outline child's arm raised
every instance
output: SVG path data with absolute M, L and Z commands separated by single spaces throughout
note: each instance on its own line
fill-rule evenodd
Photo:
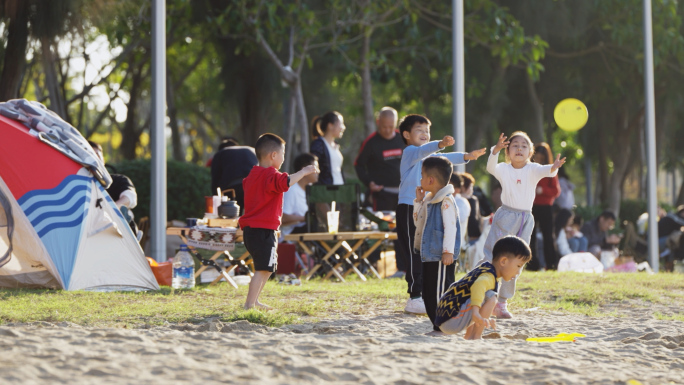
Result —
M 502 133 L 501 133 L 497 143 L 492 149 L 492 155 L 498 155 L 499 151 L 505 148 L 507 148 L 511 141 L 507 141 L 507 136 L 506 136 Z
M 490 155 L 488 159 L 487 166 L 487 171 L 498 179 L 499 179 L 498 174 L 496 169 L 498 162 L 499 154 L 502 149 L 507 148 L 510 142 L 508 141 L 506 136 L 502 132 L 496 145 L 492 147 Z
M 560 158 L 560 152 L 557 156 L 555 161 L 551 169 L 551 173 L 552 173 L 559 169 L 566 161 L 566 157 Z
M 290 181 L 289 186 L 293 186 L 294 184 L 298 182 L 304 177 L 315 172 L 317 173 L 320 172 L 316 166 L 314 165 L 308 165 L 299 171 L 295 173 L 290 175 Z
M 553 164 L 545 165 L 541 165 L 534 163 L 528 163 L 534 166 L 534 174 L 537 180 L 538 181 L 546 177 L 555 177 L 557 174 L 557 170 L 566 162 L 566 158 L 564 156 L 561 160 L 559 153 L 556 159 Z
M 425 158 L 442 149 L 448 146 L 453 145 L 454 141 L 453 137 L 447 135 L 440 141 L 432 141 L 420 146 L 408 146 L 404 149 L 402 157 L 402 164 L 406 161 L 408 165 L 412 166 L 421 161 Z
M 482 149 L 475 150 L 470 152 L 465 155 L 464 156 L 464 160 L 468 161 L 473 160 L 477 160 L 478 158 L 486 153 L 486 148 L 482 148 Z

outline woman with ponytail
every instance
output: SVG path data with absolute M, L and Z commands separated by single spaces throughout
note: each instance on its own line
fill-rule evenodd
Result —
M 310 147 L 310 152 L 318 157 L 320 173 L 318 184 L 331 185 L 339 185 L 344 184 L 345 180 L 342 172 L 343 157 L 339 145 L 334 140 L 341 138 L 346 128 L 344 124 L 343 117 L 339 112 L 331 111 L 320 116 L 316 116 L 312 121 L 312 134 L 314 139 Z

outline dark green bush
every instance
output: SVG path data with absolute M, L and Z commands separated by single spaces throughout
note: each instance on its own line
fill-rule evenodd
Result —
M 211 177 L 209 168 L 183 162 L 167 161 L 167 220 L 177 219 L 184 220 L 189 217 L 201 218 L 204 214 L 204 196 L 211 195 Z M 141 160 L 125 161 L 115 165 L 116 172 L 128 176 L 135 186 L 138 196 L 138 205 L 133 211 L 137 220 L 150 214 L 150 171 L 151 163 L 149 159 Z
M 620 205 L 620 221 L 628 221 L 635 224 L 637 220 L 640 215 L 647 211 L 647 202 L 644 200 L 623 200 Z

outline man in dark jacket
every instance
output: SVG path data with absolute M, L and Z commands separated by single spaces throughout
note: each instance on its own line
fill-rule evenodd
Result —
M 367 187 L 371 194 L 374 211 L 394 211 L 398 202 L 398 189 L 400 182 L 400 165 L 402 153 L 405 146 L 396 128 L 398 118 L 397 111 L 390 107 L 384 107 L 379 111 L 376 121 L 377 131 L 366 138 L 362 145 L 358 156 L 355 161 L 355 169 L 359 178 Z
M 244 212 L 244 193 L 242 184 L 242 180 L 249 174 L 251 170 L 258 162 L 254 148 L 249 146 L 240 146 L 238 142 L 233 139 L 228 139 L 223 141 L 219 146 L 219 150 L 215 155 L 211 164 L 212 188 L 212 195 L 215 195 L 218 187 L 222 190 L 234 189 L 236 194 L 235 199 L 240 207 L 242 212 Z

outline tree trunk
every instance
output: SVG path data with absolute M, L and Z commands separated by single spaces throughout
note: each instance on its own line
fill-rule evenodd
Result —
M 613 162 L 613 174 L 610 176 L 608 206 L 618 217 L 621 200 L 623 194 L 624 182 L 631 166 L 630 158 L 632 154 L 631 137 L 636 128 L 643 124 L 643 110 L 629 122 L 628 108 L 624 107 L 618 122 L 618 129 L 616 130 L 614 150 L 611 158 Z
M 375 130 L 375 123 L 373 107 L 371 74 L 370 69 L 370 43 L 372 32 L 372 28 L 366 28 L 364 36 L 361 56 L 362 62 L 362 72 L 361 76 L 362 80 L 362 95 L 365 136 L 372 134 Z
M 598 131 L 599 140 L 598 149 L 598 182 L 598 188 L 596 192 L 600 204 L 606 204 L 609 200 L 609 183 L 608 160 L 608 148 L 611 145 L 607 142 L 607 138 L 605 132 L 606 130 L 599 128 Z
M 680 185 L 680 189 L 678 195 L 676 203 L 676 205 L 680 205 L 684 204 L 684 183 L 683 181 Z
M 142 77 L 140 68 L 133 73 L 129 100 L 127 107 L 127 116 L 122 131 L 122 140 L 120 148 L 120 152 L 124 159 L 131 160 L 136 159 L 136 148 L 139 141 L 139 132 L 137 128 L 138 123 L 137 110 Z M 136 62 L 132 65 L 138 65 Z
M 179 126 L 177 116 L 177 109 L 175 103 L 175 92 L 173 82 L 171 79 L 170 73 L 167 71 L 166 87 L 167 111 L 169 119 L 169 125 L 171 129 L 172 155 L 173 159 L 177 161 L 184 162 L 185 160 L 185 152 L 182 147 L 180 127 Z
M 544 121 L 543 112 L 543 105 L 538 96 L 534 82 L 530 75 L 526 71 L 526 82 L 528 90 L 529 99 L 533 109 L 534 117 L 534 124 L 533 128 L 530 132 L 530 137 L 534 143 L 538 143 L 544 141 L 544 132 L 543 125 Z
M 7 44 L 5 50 L 2 71 L 0 78 L 0 101 L 5 101 L 20 97 L 19 90 L 24 73 L 26 64 L 26 52 L 29 34 L 28 25 L 28 2 L 24 1 L 15 1 L 14 15 L 10 15 L 7 38 Z M 10 11 L 6 8 L 6 12 Z
M 466 151 L 478 149 L 484 147 L 489 147 L 489 143 L 483 143 L 483 138 L 485 137 L 485 133 L 490 131 L 493 123 L 499 119 L 501 111 L 501 105 L 500 100 L 505 93 L 504 87 L 505 83 L 503 82 L 506 72 L 506 68 L 496 64 L 496 68 L 495 73 L 490 82 L 487 91 L 487 95 L 483 112 L 480 116 L 479 122 L 469 136 L 470 140 L 468 141 Z M 469 162 L 466 166 L 466 171 L 472 174 L 476 167 L 477 162 Z
M 304 101 L 300 78 L 298 76 L 296 83 L 295 89 L 297 102 L 297 108 L 300 120 L 301 138 L 300 148 L 302 153 L 309 152 L 310 144 L 310 137 L 308 125 L 308 121 Z
M 290 168 L 293 156 L 292 156 L 295 146 L 294 140 L 295 132 L 295 119 L 297 115 L 297 100 L 295 90 L 290 89 L 289 106 L 288 104 L 287 124 L 285 134 L 286 138 L 285 139 L 287 144 L 286 149 L 284 164 L 285 164 L 285 170 L 296 171 L 292 168 Z
M 41 41 L 42 57 L 43 68 L 45 75 L 45 82 L 49 97 L 50 103 L 50 109 L 66 121 L 69 122 L 69 120 L 66 109 L 66 104 L 62 93 L 55 66 L 57 64 L 54 55 L 49 38 L 42 37 Z

